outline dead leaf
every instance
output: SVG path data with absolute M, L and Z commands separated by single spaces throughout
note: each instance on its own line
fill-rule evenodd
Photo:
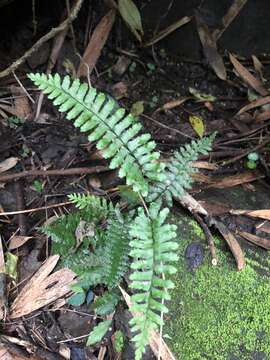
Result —
M 247 232 L 238 231 L 237 233 L 242 237 L 249 241 L 250 242 L 267 250 L 269 250 L 270 248 L 270 240 L 265 238 L 260 237 Z
M 31 236 L 25 236 L 15 235 L 10 239 L 8 247 L 9 251 L 16 249 L 24 245 L 28 240 L 32 238 Z
M 193 174 L 192 173 L 192 178 L 195 180 L 206 183 L 205 188 L 228 188 L 247 183 L 266 177 L 263 174 L 257 171 L 247 171 L 240 174 L 235 175 L 231 176 L 227 176 L 221 179 L 220 177 L 216 178 L 197 173 Z
M 88 77 L 91 73 L 94 68 L 106 41 L 113 25 L 115 20 L 115 10 L 110 10 L 101 20 L 95 29 L 91 37 L 87 47 L 85 51 L 79 66 L 77 73 L 77 77 Z
M 21 119 L 28 119 L 32 112 L 29 102 L 29 100 L 24 91 L 21 87 L 19 87 L 12 85 L 11 84 L 10 89 L 13 95 L 15 108 L 16 116 Z
M 266 96 L 266 97 L 261 98 L 254 101 L 240 109 L 236 115 L 239 115 L 250 110 L 267 104 L 270 103 L 270 96 Z
M 160 336 L 160 334 L 155 331 L 153 331 L 151 335 L 150 342 L 149 344 L 153 352 L 156 356 L 157 358 L 159 355 L 161 359 L 166 360 L 176 360 L 174 356 L 165 342 Z M 122 289 L 119 285 L 119 288 L 123 296 L 123 297 L 127 304 L 129 308 L 132 306 L 131 300 L 130 296 L 126 293 L 124 289 Z
M 261 210 L 231 210 L 230 213 L 234 215 L 245 215 L 257 218 L 261 218 L 266 220 L 270 220 L 270 210 L 268 209 L 263 209 Z
M 223 203 L 215 202 L 211 202 L 203 200 L 198 202 L 202 205 L 205 210 L 206 208 L 206 210 L 210 216 L 220 216 L 226 214 L 230 212 L 230 207 L 226 205 Z
M 4 160 L 0 163 L 0 173 L 2 173 L 6 171 L 11 169 L 12 168 L 18 163 L 19 159 L 20 158 L 15 157 L 11 157 L 9 158 L 8 158 Z
M 255 117 L 255 122 L 260 122 L 268 120 L 270 117 L 270 110 L 266 110 L 268 111 L 265 111 L 259 114 Z
M 217 41 L 222 35 L 226 30 L 228 27 L 237 16 L 245 4 L 246 4 L 247 0 L 234 0 L 232 4 L 229 8 L 227 12 L 223 17 L 222 19 L 222 23 L 223 25 L 221 29 L 216 29 L 213 33 L 213 38 Z
M 189 99 L 191 99 L 191 97 L 184 97 L 184 98 L 173 100 L 166 103 L 161 107 L 156 110 L 155 109 L 155 113 L 162 111 L 165 111 L 173 109 L 181 105 L 186 101 Z
M 75 274 L 70 270 L 66 268 L 61 269 L 50 275 L 50 274 L 56 265 L 59 259 L 59 255 L 55 255 L 48 258 L 43 264 L 38 271 L 34 274 L 21 291 L 16 298 L 11 307 L 10 319 L 13 319 L 28 315 L 34 311 L 52 303 L 58 299 L 67 295 L 70 291 L 70 285 L 74 282 Z
M 259 93 L 260 95 L 265 96 L 269 93 L 268 92 L 261 81 L 253 76 L 236 58 L 231 54 L 229 54 L 230 60 L 232 63 L 235 69 L 240 76 L 244 81 L 247 84 Z
M 143 47 L 146 47 L 151 46 L 158 42 L 170 34 L 174 31 L 178 29 L 191 21 L 191 17 L 185 16 L 180 19 L 166 28 L 162 30 L 150 40 L 143 44 Z
M 210 163 L 206 161 L 193 161 L 192 163 L 192 167 L 195 167 L 201 169 L 213 170 L 217 170 L 218 168 L 218 166 L 216 164 Z
M 218 52 L 216 42 L 211 33 L 207 25 L 203 21 L 198 12 L 197 13 L 195 17 L 196 19 L 198 33 L 200 38 L 205 56 L 210 65 L 218 77 L 222 80 L 226 80 L 227 75 L 226 73 L 226 69 L 223 60 L 221 56 Z
M 215 220 L 212 217 L 211 221 L 212 220 L 210 225 L 214 225 L 219 231 L 223 237 L 226 241 L 235 259 L 237 264 L 237 268 L 240 272 L 245 266 L 245 258 L 242 250 L 238 242 L 234 236 L 222 222 Z

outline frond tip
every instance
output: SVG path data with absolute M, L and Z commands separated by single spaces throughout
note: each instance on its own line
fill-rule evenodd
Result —
M 168 308 L 164 305 L 164 301 L 171 300 L 167 290 L 175 287 L 171 280 L 166 279 L 166 275 L 171 274 L 176 272 L 176 268 L 170 264 L 178 259 L 176 252 L 178 247 L 177 243 L 173 240 L 176 236 L 176 225 L 164 224 L 169 211 L 167 208 L 160 210 L 160 206 L 154 203 L 150 207 L 149 212 L 149 216 L 145 214 L 144 210 L 140 208 L 137 216 L 131 227 L 130 235 L 134 238 L 130 243 L 131 250 L 130 254 L 133 258 L 133 262 L 131 266 L 134 271 L 130 278 L 132 282 L 130 287 L 138 291 L 130 298 L 133 304 L 131 311 L 136 314 L 130 322 L 132 331 L 136 333 L 133 339 L 136 345 L 136 360 L 140 359 L 148 343 L 152 330 L 163 324 L 160 315 L 161 312 L 168 312 Z
M 54 105 L 59 107 L 59 112 L 66 112 L 66 119 L 74 121 L 75 127 L 79 127 L 81 131 L 89 133 L 88 140 L 97 142 L 97 148 L 101 150 L 104 158 L 111 159 L 110 164 L 111 169 L 119 168 L 119 177 L 126 177 L 127 186 L 132 184 L 134 191 L 141 192 L 144 197 L 148 192 L 148 181 L 163 181 L 163 165 L 158 161 L 160 154 L 155 149 L 156 145 L 149 134 L 139 134 L 142 126 L 132 114 L 126 115 L 124 108 L 119 108 L 116 102 L 102 93 L 97 93 L 96 89 L 90 87 L 84 83 L 82 85 L 78 79 L 72 81 L 69 76 L 65 76 L 62 80 L 58 74 L 50 75 L 36 73 L 27 75 L 37 87 L 52 100 Z
M 196 141 L 194 139 L 191 143 L 181 147 L 178 151 L 175 151 L 173 156 L 166 166 L 164 173 L 165 177 L 165 181 L 157 182 L 150 187 L 149 195 L 147 199 L 148 202 L 156 201 L 159 199 L 163 198 L 169 206 L 171 206 L 173 197 L 178 198 L 182 198 L 191 186 L 193 181 L 191 174 L 197 171 L 193 166 L 192 162 L 196 160 L 200 154 L 207 155 L 211 149 L 215 134 Z

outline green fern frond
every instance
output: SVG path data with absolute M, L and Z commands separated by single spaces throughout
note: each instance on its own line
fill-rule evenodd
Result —
M 132 268 L 133 272 L 130 278 L 132 282 L 130 287 L 138 291 L 130 298 L 133 304 L 131 310 L 136 314 L 130 322 L 132 329 L 136 334 L 133 339 L 136 346 L 136 360 L 140 359 L 149 341 L 151 331 L 162 325 L 160 312 L 167 312 L 168 310 L 163 301 L 171 300 L 167 290 L 173 288 L 174 284 L 170 280 L 166 279 L 166 274 L 171 274 L 176 272 L 175 267 L 170 264 L 178 259 L 176 252 L 178 247 L 177 243 L 173 240 L 176 236 L 176 225 L 164 224 L 169 211 L 167 208 L 160 210 L 160 206 L 154 203 L 150 206 L 149 215 L 146 215 L 144 210 L 140 208 L 134 222 L 131 226 L 130 234 L 134 238 L 130 243 L 131 250 L 130 254 L 133 258 Z
M 92 195 L 90 194 L 85 194 L 76 193 L 68 195 L 69 200 L 72 201 L 79 210 L 85 210 L 90 213 L 91 213 L 93 218 L 102 218 L 106 219 L 109 213 L 113 213 L 114 209 L 113 204 L 109 201 L 105 199 L 107 198 Z
M 129 229 L 127 223 L 120 213 L 119 213 L 117 217 L 109 221 L 108 227 L 106 231 L 106 243 L 104 248 L 103 261 L 104 272 L 105 278 L 105 282 L 108 288 L 113 288 L 117 286 L 126 272 L 128 268 L 129 262 L 128 257 L 130 249 L 129 246 L 130 237 L 129 234 Z
M 191 174 L 196 172 L 198 170 L 192 166 L 192 162 L 196 160 L 200 154 L 207 155 L 211 149 L 215 134 L 196 141 L 193 140 L 191 143 L 181 147 L 179 151 L 175 151 L 171 161 L 166 164 L 165 175 L 166 180 L 162 182 L 157 182 L 152 186 L 151 186 L 147 200 L 149 202 L 157 201 L 158 199 L 163 198 L 169 206 L 171 206 L 173 197 L 180 198 L 184 196 L 187 189 L 191 188 L 191 185 L 193 181 Z
M 111 169 L 119 168 L 119 175 L 121 178 L 126 177 L 127 186 L 132 184 L 134 191 L 141 192 L 144 197 L 148 192 L 148 181 L 163 181 L 163 165 L 158 161 L 160 154 L 155 149 L 156 145 L 149 134 L 143 134 L 139 135 L 142 126 L 132 114 L 125 115 L 125 110 L 121 108 L 117 108 L 117 103 L 112 99 L 107 97 L 102 93 L 97 94 L 97 90 L 84 83 L 82 85 L 78 79 L 71 81 L 70 76 L 65 76 L 63 81 L 58 74 L 53 75 L 39 74 L 28 74 L 28 76 L 37 87 L 52 100 L 54 105 L 59 106 L 59 112 L 67 112 L 66 119 L 74 121 L 75 127 L 79 127 L 82 132 L 89 132 L 88 141 L 97 141 L 97 148 L 101 150 L 104 158 L 111 159 L 110 164 Z

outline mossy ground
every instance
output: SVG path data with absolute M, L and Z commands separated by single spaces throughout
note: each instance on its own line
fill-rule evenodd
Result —
M 178 273 L 174 276 L 175 288 L 172 293 L 169 316 L 166 322 L 164 333 L 170 335 L 168 342 L 177 359 L 190 360 L 210 359 L 214 360 L 237 359 L 270 359 L 270 282 L 268 277 L 259 274 L 254 269 L 254 260 L 250 261 L 247 259 L 247 267 L 241 272 L 237 272 L 234 260 L 224 244 L 223 240 L 216 239 L 218 258 L 218 267 L 211 266 L 211 261 L 202 231 L 196 222 L 184 218 L 180 221 L 176 217 L 172 220 L 179 225 L 179 250 Z M 192 273 L 188 271 L 184 256 L 186 246 L 193 241 L 201 242 L 206 247 L 204 263 Z

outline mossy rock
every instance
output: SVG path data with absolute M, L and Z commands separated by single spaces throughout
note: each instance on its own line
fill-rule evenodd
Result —
M 270 279 L 257 269 L 269 270 L 269 263 L 268 254 L 263 260 L 263 266 L 260 261 L 260 256 L 256 256 L 255 247 L 252 254 L 246 254 L 247 265 L 244 270 L 238 272 L 233 258 L 222 238 L 215 238 L 218 257 L 218 266 L 213 267 L 202 230 L 197 223 L 186 216 L 174 216 L 172 222 L 178 225 L 179 243 L 179 260 L 177 264 L 178 272 L 173 279 L 176 286 L 172 293 L 172 300 L 169 306 L 170 310 L 165 326 L 164 333 L 169 336 L 166 340 L 177 359 L 192 360 L 210 359 L 215 360 L 270 359 Z M 185 257 L 185 251 L 188 245 L 193 242 L 201 243 L 205 249 L 205 254 L 203 264 L 193 271 L 189 271 Z

